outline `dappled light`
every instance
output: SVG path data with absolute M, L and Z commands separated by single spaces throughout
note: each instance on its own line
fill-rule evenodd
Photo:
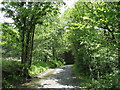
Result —
M 44 81 L 44 78 L 42 81 L 38 82 L 36 86 L 34 87 L 38 88 L 42 87 L 47 88 L 66 88 L 64 87 L 68 88 L 79 87 L 79 83 L 76 78 L 73 74 L 71 70 L 72 65 L 65 65 L 67 66 L 63 66 L 56 68 L 56 69 L 47 79 L 46 77 Z
M 120 89 L 120 1 L 114 2 L 102 2 L 104 1 L 96 2 L 86 2 L 79 0 L 73 0 L 68 4 L 68 0 L 61 2 L 54 1 L 52 2 L 44 0 L 41 2 L 10 2 L 11 0 L 8 2 L 1 2 L 0 8 L 2 5 L 1 11 L 5 18 L 4 22 L 0 21 L 1 29 L 0 34 L 2 38 L 0 44 L 2 47 L 0 51 L 2 53 L 2 57 L 0 59 L 2 62 L 2 66 L 0 65 L 2 69 L 2 89 L 5 90 L 11 88 L 11 89 L 16 88 L 24 90 L 29 88 L 31 89 L 60 88 L 71 88 L 76 90 L 76 88 L 80 89 L 80 88 L 97 90 L 98 88 L 111 89 L 115 88 L 116 89 Z M 12 21 L 7 22 L 7 18 L 11 19 Z

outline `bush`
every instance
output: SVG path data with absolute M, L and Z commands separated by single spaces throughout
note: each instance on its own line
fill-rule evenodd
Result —
M 42 61 L 36 61 L 34 60 L 30 68 L 29 72 L 30 76 L 33 76 L 38 74 L 48 69 L 49 69 L 49 68 L 48 64 Z
M 2 60 L 2 87 L 5 88 L 3 87 L 8 88 L 9 87 L 13 88 L 22 83 L 26 80 L 21 76 L 22 74 L 21 69 L 22 71 L 22 64 L 21 66 L 20 62 L 16 61 L 4 60 Z
M 64 65 L 61 61 L 53 60 L 55 61 L 51 60 L 46 62 L 40 61 L 36 61 L 34 60 L 31 67 L 29 71 L 30 75 L 33 76 L 38 74 L 50 68 L 54 68 L 59 66 Z
M 19 61 L 7 60 L 3 59 L 5 60 L 2 60 L 2 77 L 3 75 L 2 86 L 4 88 L 14 88 L 23 83 L 26 81 L 22 75 L 22 67 L 23 67 L 21 63 Z M 57 67 L 62 65 L 64 64 L 60 61 L 55 60 L 57 61 L 51 61 L 53 60 L 45 62 L 41 61 L 36 61 L 35 59 L 32 63 L 32 64 L 29 71 L 29 75 L 32 76 L 36 75 L 48 69 Z

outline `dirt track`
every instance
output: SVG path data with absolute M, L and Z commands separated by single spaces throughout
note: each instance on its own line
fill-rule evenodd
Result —
M 72 65 L 64 65 L 66 66 L 62 66 L 58 68 L 52 69 L 49 70 L 37 76 L 36 80 L 31 81 L 31 82 L 27 84 L 26 83 L 27 87 L 38 88 L 70 88 L 79 87 L 79 82 L 77 81 L 75 76 L 73 75 L 72 71 L 71 67 L 72 69 Z

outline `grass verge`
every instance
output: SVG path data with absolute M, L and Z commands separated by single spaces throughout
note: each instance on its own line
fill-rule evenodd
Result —
M 25 78 L 21 76 L 21 72 L 22 64 L 21 66 L 20 61 L 8 60 L 2 59 L 2 88 L 15 88 L 21 84 L 25 82 L 26 82 Z M 32 78 L 33 76 L 38 74 L 48 69 L 57 67 L 62 65 L 64 64 L 60 61 L 55 60 L 57 61 L 51 61 L 53 60 L 45 62 L 41 61 L 38 61 L 34 60 L 30 68 L 29 73 Z

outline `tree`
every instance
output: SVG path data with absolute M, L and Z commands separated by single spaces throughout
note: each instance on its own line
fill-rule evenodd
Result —
M 34 39 L 35 26 L 38 24 L 42 24 L 45 18 L 43 17 L 49 12 L 54 13 L 54 15 L 56 15 L 58 11 L 58 3 L 44 2 L 3 2 L 1 3 L 5 6 L 2 9 L 2 11 L 6 12 L 6 17 L 10 17 L 11 18 L 14 20 L 14 23 L 13 23 L 15 27 L 19 30 L 20 37 L 22 50 L 21 59 L 21 63 L 25 65 L 23 66 L 24 76 L 26 77 L 30 76 L 28 74 L 28 69 L 30 68 L 32 60 L 33 43 Z
M 75 58 L 75 63 L 74 68 L 78 75 L 88 76 L 94 83 L 94 80 L 99 81 L 97 82 L 101 83 L 100 80 L 104 82 L 106 80 L 101 78 L 103 77 L 107 77 L 106 78 L 110 77 L 110 75 L 114 75 L 111 79 L 111 83 L 107 78 L 107 82 L 112 84 L 111 86 L 107 86 L 107 84 L 104 85 L 107 87 L 115 87 L 119 86 L 119 82 L 115 79 L 115 76 L 118 80 L 118 73 L 117 73 L 119 70 L 119 2 L 77 2 L 75 5 L 75 7 L 71 9 L 69 9 L 65 12 L 64 17 L 65 21 L 67 21 L 68 30 L 67 34 L 69 39 L 71 43 L 71 47 L 73 54 Z M 103 87 L 102 84 L 101 87 Z M 115 81 L 116 83 L 113 82 Z
M 64 30 L 64 26 L 62 26 L 60 21 L 59 20 L 58 16 L 54 16 L 54 15 L 50 13 L 51 14 L 49 14 L 45 17 L 47 18 L 44 22 L 44 24 L 40 26 L 40 25 L 37 26 L 35 34 L 35 42 L 34 53 L 35 59 L 44 61 L 51 60 L 57 60 L 61 53 L 62 54 L 65 50 L 65 44 L 63 38 Z M 42 43 L 39 43 L 40 42 Z
M 15 57 L 19 58 L 20 57 L 20 53 L 21 47 L 19 47 L 20 45 L 19 36 L 20 38 L 18 30 L 16 30 L 13 28 L 12 27 L 12 26 L 6 23 L 5 23 L 1 25 L 2 27 L 2 40 L 1 45 L 3 50 L 2 55 L 2 57 L 6 57 L 4 58 L 9 57 Z

